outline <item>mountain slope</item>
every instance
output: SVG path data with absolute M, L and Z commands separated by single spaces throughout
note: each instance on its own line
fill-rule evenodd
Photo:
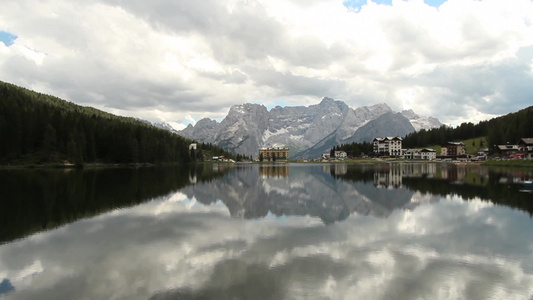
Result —
M 325 97 L 319 104 L 307 106 L 283 107 L 278 106 L 268 111 L 265 106 L 257 104 L 245 104 L 232 106 L 227 116 L 220 123 L 206 119 L 201 120 L 194 126 L 190 125 L 177 133 L 186 137 L 203 142 L 212 143 L 239 154 L 256 156 L 260 147 L 290 147 L 290 158 L 303 157 L 314 157 L 340 143 L 355 141 L 369 141 L 374 138 L 373 134 L 387 136 L 395 135 L 404 136 L 418 128 L 429 128 L 442 125 L 437 119 L 418 116 L 411 110 L 395 114 L 387 104 L 381 104 L 353 109 L 348 106 L 344 102 Z M 378 120 L 383 114 L 388 116 Z
M 158 163 L 162 162 L 183 163 L 190 161 L 188 147 L 190 140 L 132 118 L 120 117 L 89 107 L 83 107 L 67 101 L 0 81 L 0 164 L 62 164 L 66 162 L 80 165 L 86 163 Z
M 375 137 L 390 136 L 403 136 L 416 130 L 406 117 L 399 113 L 387 112 L 361 126 L 354 132 L 352 136 L 342 139 L 338 129 L 334 132 L 316 144 L 312 147 L 294 155 L 294 158 L 299 158 L 318 157 L 323 153 L 329 153 L 329 150 L 334 146 L 341 144 L 346 144 L 356 142 L 367 142 L 372 141 Z
M 349 138 L 342 142 L 348 143 L 368 141 L 372 141 L 375 137 L 394 136 L 398 136 L 402 137 L 410 133 L 416 131 L 414 127 L 406 117 L 400 113 L 389 112 L 382 115 L 363 126 L 358 130 Z

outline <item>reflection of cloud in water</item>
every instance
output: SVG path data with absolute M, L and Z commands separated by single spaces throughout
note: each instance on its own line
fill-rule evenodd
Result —
M 30 280 L 14 281 L 15 291 L 8 295 L 14 299 L 63 299 L 67 298 L 118 299 L 172 299 L 182 297 L 194 299 L 206 298 L 219 299 L 241 297 L 271 299 L 294 298 L 352 299 L 354 295 L 362 299 L 409 299 L 420 298 L 443 299 L 524 299 L 533 293 L 533 246 L 531 218 L 522 213 L 476 200 L 466 202 L 456 199 L 443 200 L 434 205 L 419 206 L 415 211 L 395 210 L 386 220 L 354 215 L 342 222 L 325 226 L 315 217 L 287 217 L 281 222 L 276 218 L 259 219 L 252 222 L 229 218 L 227 208 L 222 204 L 189 206 L 187 201 L 175 201 L 180 195 L 160 201 L 153 201 L 130 209 L 120 210 L 91 219 L 76 222 L 56 230 L 40 234 L 39 238 L 31 238 L 0 246 L 0 269 L 4 278 L 13 279 L 38 259 L 43 271 L 32 275 Z M 503 220 L 495 223 L 486 220 Z

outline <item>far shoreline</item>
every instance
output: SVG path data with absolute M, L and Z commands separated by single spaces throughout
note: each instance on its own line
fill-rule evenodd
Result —
M 355 159 L 333 160 L 299 160 L 277 161 L 240 161 L 234 162 L 206 161 L 182 163 L 95 163 L 73 164 L 69 163 L 31 164 L 4 164 L 0 165 L 0 170 L 41 169 L 94 169 L 117 168 L 137 168 L 154 167 L 177 166 L 183 166 L 206 163 L 211 164 L 256 164 L 260 165 L 273 164 L 278 165 L 291 163 L 310 164 L 357 164 L 361 165 L 380 164 L 400 164 L 404 163 L 411 164 L 448 164 L 470 166 L 503 167 L 524 168 L 533 168 L 533 160 L 497 160 L 475 161 L 451 161 L 429 160 L 382 159 L 373 158 L 367 159 Z

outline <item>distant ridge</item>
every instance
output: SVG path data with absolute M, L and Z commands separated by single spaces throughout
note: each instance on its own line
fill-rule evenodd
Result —
M 232 152 L 248 156 L 257 156 L 258 149 L 264 147 L 290 147 L 290 158 L 308 158 L 315 157 L 341 143 L 371 141 L 374 136 L 393 135 L 404 136 L 417 130 L 435 128 L 443 125 L 437 118 L 420 116 L 411 110 L 406 110 L 399 113 L 395 112 L 385 103 L 353 109 L 341 101 L 325 97 L 320 103 L 306 107 L 302 106 L 283 107 L 277 106 L 268 111 L 264 105 L 248 103 L 232 106 L 227 115 L 220 123 L 206 118 L 177 132 L 185 137 L 203 142 L 214 144 Z

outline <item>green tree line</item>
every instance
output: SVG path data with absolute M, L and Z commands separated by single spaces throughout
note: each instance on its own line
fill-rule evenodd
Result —
M 475 124 L 468 122 L 463 123 L 455 127 L 444 126 L 428 130 L 423 129 L 417 132 L 411 133 L 404 137 L 402 145 L 406 148 L 422 147 L 432 145 L 441 145 L 450 141 L 457 141 L 481 137 L 487 137 L 488 146 L 492 152 L 496 151 L 494 145 L 507 144 L 515 144 L 522 138 L 528 138 L 533 137 L 533 105 L 522 110 Z
M 191 158 L 189 148 L 190 140 L 165 130 L 157 128 L 134 118 L 120 117 L 89 107 L 84 107 L 52 96 L 39 93 L 4 82 L 0 82 L 0 164 L 37 164 L 56 163 L 66 161 L 76 164 L 91 163 L 184 163 L 196 160 L 196 156 Z M 217 147 L 210 145 L 211 149 Z
M 338 145 L 332 148 L 330 152 L 330 157 L 334 157 L 335 150 L 336 151 L 343 151 L 347 153 L 347 156 L 352 157 L 360 157 L 364 155 L 372 155 L 373 151 L 373 146 L 371 142 L 361 142 L 363 143 L 353 142 L 355 143 L 344 144 Z

